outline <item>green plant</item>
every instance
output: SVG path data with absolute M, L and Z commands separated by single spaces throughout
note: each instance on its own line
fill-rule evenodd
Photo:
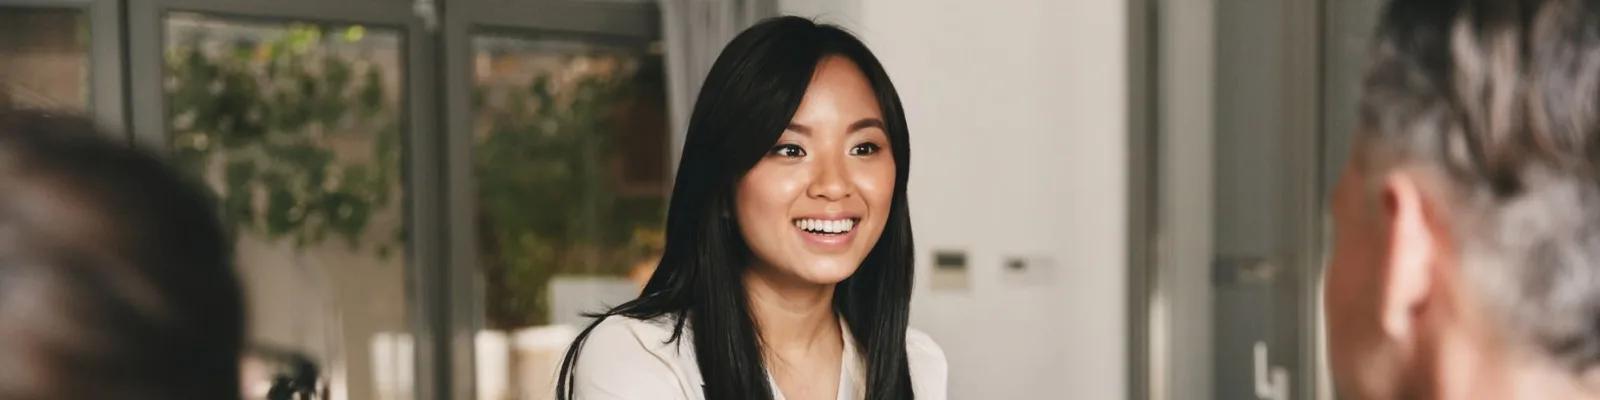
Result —
M 488 121 L 487 130 L 474 147 L 474 169 L 478 180 L 479 236 L 483 245 L 481 263 L 489 280 L 488 318 L 492 327 L 507 328 L 546 324 L 550 321 L 547 284 L 556 274 L 621 275 L 651 253 L 659 240 L 665 202 L 662 196 L 626 196 L 619 193 L 617 164 L 618 122 L 629 114 L 639 97 L 651 95 L 648 85 L 640 83 L 639 74 L 649 74 L 636 69 L 590 74 L 560 84 L 548 74 L 538 75 L 525 85 L 480 85 L 476 102 L 481 121 Z M 504 104 L 486 104 L 485 97 L 503 99 Z
M 182 168 L 207 178 L 220 201 L 225 219 L 236 231 L 292 241 L 302 249 L 338 236 L 351 246 L 362 246 L 374 214 L 395 206 L 400 176 L 399 129 L 394 96 L 385 89 L 385 69 L 334 50 L 368 40 L 364 28 L 293 24 L 277 34 L 220 40 L 203 29 L 179 37 L 166 56 L 166 90 L 174 158 Z M 619 275 L 659 250 L 665 198 L 659 195 L 622 195 L 617 188 L 618 121 L 629 117 L 641 96 L 660 96 L 659 64 L 648 68 L 616 69 L 559 82 L 544 74 L 518 85 L 476 87 L 476 105 L 485 130 L 476 143 L 472 167 L 477 177 L 481 265 L 488 282 L 488 318 L 490 327 L 509 328 L 546 324 L 550 321 L 547 284 L 556 274 Z M 387 255 L 403 236 L 398 232 L 394 239 L 372 242 L 379 255 Z M 489 106 L 481 99 L 492 93 L 507 101 Z
M 301 248 L 322 243 L 329 235 L 340 237 L 351 247 L 359 247 L 374 215 L 393 205 L 400 177 L 399 128 L 390 94 L 384 88 L 384 68 L 331 51 L 338 46 L 353 45 L 367 39 L 361 26 L 335 28 L 293 23 L 276 35 L 246 35 L 220 40 L 201 27 L 170 46 L 166 61 L 166 95 L 174 158 L 180 167 L 209 179 L 221 204 L 224 220 L 237 232 L 258 234 L 270 239 L 290 239 Z M 392 239 L 376 240 L 374 249 L 385 258 L 404 233 L 397 232 Z

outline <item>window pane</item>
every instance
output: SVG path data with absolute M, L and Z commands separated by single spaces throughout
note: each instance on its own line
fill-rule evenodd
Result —
M 486 331 L 480 335 L 478 351 L 479 395 L 483 399 L 549 398 L 556 367 L 566 346 L 585 319 L 578 315 L 632 299 L 653 270 L 662 246 L 668 140 L 661 54 L 652 45 L 567 39 L 482 36 L 475 38 L 474 165 L 478 191 L 479 257 L 486 282 Z
M 201 175 L 220 198 L 226 221 L 238 235 L 238 259 L 250 306 L 252 341 L 257 344 L 246 389 L 249 398 L 264 398 L 273 374 L 291 371 L 293 354 L 304 355 L 320 367 L 321 380 L 330 399 L 410 399 L 412 362 L 407 320 L 404 195 L 401 167 L 401 35 L 398 31 L 354 25 L 242 21 L 191 14 L 169 14 L 165 23 L 165 89 L 173 157 L 184 169 Z
M 0 27 L 5 31 L 0 36 L 0 106 L 8 104 L 17 107 L 86 110 L 88 96 L 88 56 L 89 38 L 86 18 L 80 10 L 12 7 L 0 7 Z

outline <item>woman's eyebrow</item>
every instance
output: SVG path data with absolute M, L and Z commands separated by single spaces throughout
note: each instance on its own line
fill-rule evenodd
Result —
M 870 128 L 886 129 L 882 119 L 874 117 L 867 117 L 848 125 L 847 132 L 853 133 Z M 789 123 L 785 129 L 805 136 L 810 136 L 813 130 L 808 126 L 797 123 Z
M 870 117 L 856 121 L 849 126 L 848 132 L 854 133 L 865 129 L 872 128 L 885 129 L 885 124 L 880 118 Z
M 786 130 L 795 132 L 808 137 L 811 133 L 811 128 L 807 126 L 801 124 L 795 123 L 790 123 L 786 128 Z

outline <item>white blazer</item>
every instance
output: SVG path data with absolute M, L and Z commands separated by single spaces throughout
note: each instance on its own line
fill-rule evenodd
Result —
M 663 316 L 648 321 L 620 316 L 612 316 L 604 320 L 590 333 L 575 366 L 572 384 L 576 400 L 704 400 L 703 379 L 698 368 L 691 329 L 686 328 L 678 341 L 667 343 L 673 333 L 673 316 Z M 944 352 L 930 337 L 919 331 L 908 329 L 906 342 L 909 371 L 915 398 L 919 400 L 946 400 L 948 368 Z M 865 397 L 865 365 L 847 325 L 841 320 L 844 348 L 837 400 L 859 400 Z M 785 400 L 781 393 L 768 375 L 774 399 Z

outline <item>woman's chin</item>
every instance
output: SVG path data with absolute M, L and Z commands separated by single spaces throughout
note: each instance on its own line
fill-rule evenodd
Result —
M 754 264 L 752 272 L 760 278 L 787 286 L 798 285 L 831 285 L 839 283 L 853 275 L 860 267 L 865 258 L 864 252 L 850 251 L 829 254 L 806 251 L 802 249 L 791 249 L 768 257 L 756 256 L 763 260 L 778 260 L 777 262 L 769 261 L 760 261 Z
M 805 266 L 791 273 L 807 283 L 822 285 L 829 285 L 836 284 L 846 279 L 855 273 L 860 264 L 860 260 L 842 260 L 831 257 L 825 257 L 799 264 Z

